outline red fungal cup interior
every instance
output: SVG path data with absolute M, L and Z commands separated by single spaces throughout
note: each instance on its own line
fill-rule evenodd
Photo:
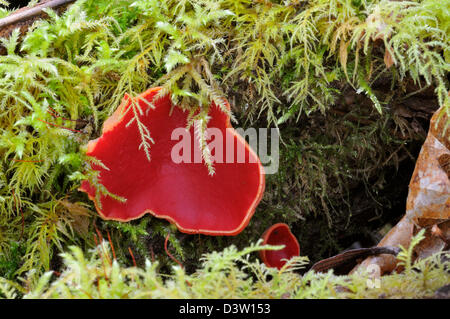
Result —
M 284 245 L 285 247 L 280 250 L 265 250 L 260 253 L 261 258 L 266 265 L 270 267 L 275 267 L 279 269 L 286 263 L 286 261 L 295 256 L 299 256 L 300 252 L 300 247 L 298 241 L 292 233 L 287 225 L 283 223 L 277 223 L 267 229 L 263 235 L 263 244 L 274 245 Z
M 188 112 L 172 105 L 168 95 L 156 100 L 152 99 L 160 89 L 154 88 L 148 90 L 135 99 L 143 112 L 139 119 L 149 130 L 154 143 L 150 148 L 150 162 L 141 147 L 141 138 L 135 121 L 128 125 L 132 119 L 131 98 L 126 96 L 117 111 L 104 123 L 102 134 L 98 139 L 89 142 L 87 154 L 100 160 L 109 170 L 93 165 L 94 169 L 100 172 L 99 181 L 112 193 L 127 199 L 124 204 L 108 196 L 100 196 L 101 207 L 96 203 L 97 210 L 102 218 L 123 221 L 139 218 L 147 213 L 166 219 L 177 226 L 180 231 L 187 233 L 198 233 L 210 235 L 236 235 L 247 226 L 263 194 L 265 181 L 264 176 L 264 169 L 258 157 L 245 141 L 231 126 L 229 116 L 213 104 L 210 106 L 208 128 L 214 128 L 222 133 L 224 144 L 228 138 L 232 142 L 231 147 L 225 147 L 223 157 L 227 156 L 226 151 L 233 150 L 236 159 L 238 146 L 244 147 L 246 161 L 240 164 L 237 160 L 230 162 L 213 162 L 215 174 L 211 176 L 204 162 L 192 163 L 177 163 L 173 161 L 172 152 L 179 140 L 171 138 L 175 129 L 185 129 L 188 119 Z M 91 199 L 95 200 L 96 190 L 88 181 L 84 181 L 79 190 L 86 192 Z M 153 102 L 154 109 L 142 100 Z M 189 131 L 194 142 L 194 127 Z

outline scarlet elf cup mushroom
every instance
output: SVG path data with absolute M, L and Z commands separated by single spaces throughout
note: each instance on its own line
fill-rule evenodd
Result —
M 264 246 L 265 245 L 285 245 L 281 250 L 260 250 L 260 256 L 263 262 L 269 267 L 275 267 L 279 269 L 283 267 L 288 260 L 295 256 L 299 256 L 300 252 L 300 248 L 299 244 L 297 240 L 290 230 L 288 225 L 284 223 L 278 223 L 273 225 L 266 230 L 262 236 Z
M 104 122 L 101 137 L 88 143 L 87 154 L 101 161 L 108 169 L 95 164 L 92 168 L 100 172 L 99 181 L 110 192 L 126 199 L 124 203 L 109 196 L 100 195 L 100 205 L 95 204 L 98 212 L 102 218 L 121 221 L 128 221 L 139 218 L 147 213 L 167 220 L 176 225 L 181 232 L 194 234 L 219 235 L 236 235 L 246 227 L 263 195 L 265 183 L 264 169 L 257 155 L 240 135 L 232 128 L 229 116 L 213 103 L 210 107 L 208 115 L 210 119 L 207 126 L 222 133 L 215 136 L 217 145 L 223 144 L 222 152 L 212 151 L 215 174 L 210 175 L 204 161 L 174 161 L 172 154 L 180 141 L 173 138 L 173 131 L 186 127 L 188 112 L 172 105 L 169 95 L 154 99 L 161 88 L 151 88 L 135 98 L 134 102 L 138 103 L 143 112 L 139 119 L 149 129 L 154 143 L 150 147 L 150 160 L 140 147 L 141 139 L 136 123 L 127 124 L 133 117 L 133 112 L 129 111 L 132 101 L 129 96 L 125 96 L 121 104 L 112 116 Z M 88 181 L 83 181 L 79 190 L 87 193 L 91 200 L 95 200 L 96 190 Z M 183 158 L 192 159 L 195 155 L 196 135 L 192 126 L 189 132 L 192 154 L 182 154 Z M 245 160 L 240 162 L 237 157 L 243 148 Z M 145 100 L 154 104 L 153 109 Z M 190 151 L 187 147 L 183 152 Z

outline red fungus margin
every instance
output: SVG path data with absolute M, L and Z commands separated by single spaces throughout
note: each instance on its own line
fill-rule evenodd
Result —
M 278 223 L 273 225 L 266 230 L 262 236 L 264 245 L 284 245 L 285 247 L 280 250 L 264 250 L 260 251 L 260 256 L 263 262 L 269 267 L 275 267 L 279 269 L 286 263 L 286 261 L 295 256 L 299 256 L 300 252 L 300 248 L 299 244 L 297 240 L 290 230 L 288 226 L 284 223 Z
M 139 218 L 147 213 L 174 223 L 181 232 L 193 234 L 197 233 L 209 235 L 236 235 L 246 227 L 263 195 L 265 183 L 264 170 L 258 157 L 241 136 L 232 128 L 229 116 L 223 112 L 213 103 L 210 108 L 208 127 L 218 128 L 222 133 L 225 146 L 227 135 L 233 141 L 234 159 L 233 163 L 223 160 L 224 163 L 214 162 L 215 175 L 208 175 L 207 166 L 203 163 L 174 163 L 171 157 L 171 150 L 179 141 L 170 139 L 174 129 L 186 126 L 188 112 L 172 106 L 169 95 L 152 101 L 160 88 L 153 88 L 144 92 L 136 99 L 144 113 L 139 119 L 149 128 L 154 143 L 150 148 L 151 161 L 147 159 L 144 151 L 139 149 L 141 138 L 135 123 L 126 126 L 132 118 L 132 111 L 124 113 L 131 105 L 130 97 L 126 95 L 118 109 L 104 123 L 101 137 L 88 143 L 87 155 L 100 159 L 110 170 L 94 165 L 94 169 L 100 171 L 99 181 L 112 193 L 127 199 L 125 204 L 103 194 L 100 198 L 102 210 L 96 205 L 97 210 L 102 218 L 121 221 L 128 221 Z M 94 200 L 96 189 L 87 181 L 83 181 L 80 190 L 86 192 L 91 200 Z M 245 146 L 245 164 L 237 161 L 237 145 Z M 192 139 L 192 151 L 194 151 L 194 134 L 192 126 L 190 132 Z M 150 108 L 142 99 L 153 102 L 155 108 Z M 229 147 L 224 147 L 223 152 L 224 158 Z

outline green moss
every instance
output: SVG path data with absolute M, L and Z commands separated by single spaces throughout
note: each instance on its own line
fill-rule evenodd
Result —
M 61 16 L 49 11 L 49 20 L 36 22 L 22 37 L 17 30 L 1 41 L 7 52 L 0 58 L 0 259 L 9 266 L 0 267 L 0 276 L 11 278 L 35 268 L 38 274 L 62 266 L 58 254 L 71 245 L 79 245 L 84 251 L 95 246 L 96 226 L 104 237 L 109 233 L 118 258 L 124 265 L 131 263 L 129 247 L 140 265 L 153 256 L 167 273 L 173 261 L 166 256 L 163 242 L 170 231 L 169 250 L 186 265 L 187 273 L 195 273 L 203 253 L 234 245 L 241 250 L 256 240 L 271 223 L 281 221 L 289 222 L 313 261 L 343 248 L 336 238 L 343 232 L 356 232 L 353 218 L 356 211 L 353 194 L 361 194 L 365 202 L 371 202 L 369 219 L 386 216 L 386 209 L 396 198 L 385 192 L 397 168 L 413 161 L 424 135 L 412 122 L 398 115 L 397 108 L 406 95 L 417 96 L 427 89 L 433 91 L 433 97 L 448 113 L 448 11 L 442 1 L 430 0 L 413 2 L 395 1 L 280 1 L 202 0 L 180 1 L 85 0 L 76 2 Z M 98 182 L 96 173 L 90 167 L 94 159 L 85 157 L 85 146 L 88 140 L 98 137 L 104 120 L 113 113 L 125 93 L 135 95 L 154 85 L 161 85 L 182 108 L 201 110 L 194 118 L 203 121 L 199 131 L 204 132 L 207 107 L 213 100 L 221 107 L 225 96 L 233 103 L 233 115 L 241 126 L 278 126 L 283 140 L 279 173 L 267 178 L 267 189 L 262 202 L 248 227 L 236 237 L 191 236 L 175 232 L 167 222 L 148 216 L 130 223 L 106 222 L 97 217 L 93 203 L 77 191 L 82 179 L 89 179 L 104 194 L 113 195 Z M 139 110 L 134 106 L 134 118 L 142 138 L 143 151 L 151 154 L 151 129 L 139 122 Z M 14 241 L 24 250 L 18 266 Z M 387 51 L 395 63 L 387 69 L 384 58 Z M 310 240 L 324 244 L 319 248 L 307 248 Z M 416 85 L 417 90 L 407 89 L 409 81 Z M 63 205 L 65 199 L 76 206 Z
M 1 254 L 0 261 L 0 272 L 4 278 L 10 280 L 15 279 L 17 271 L 20 268 L 22 257 L 25 252 L 24 247 L 19 245 L 17 242 L 13 242 L 9 248 L 8 254 Z
M 145 260 L 145 268 L 133 267 L 123 267 L 114 259 L 107 243 L 103 243 L 85 255 L 79 247 L 71 246 L 69 252 L 62 254 L 65 266 L 55 280 L 51 280 L 53 276 L 52 272 L 46 273 L 39 278 L 27 278 L 27 288 L 18 288 L 17 292 L 23 294 L 24 298 L 189 298 L 363 298 L 420 298 L 432 296 L 436 290 L 450 282 L 448 274 L 449 261 L 442 261 L 440 253 L 411 264 L 412 251 L 415 245 L 423 238 L 423 232 L 413 239 L 410 249 L 403 249 L 398 258 L 406 268 L 404 272 L 378 277 L 374 276 L 368 269 L 346 276 L 336 276 L 330 271 L 326 273 L 317 273 L 310 271 L 300 276 L 297 271 L 304 268 L 308 261 L 307 257 L 296 257 L 279 270 L 275 268 L 268 268 L 252 257 L 252 253 L 265 249 L 280 249 L 280 246 L 261 246 L 260 242 L 239 251 L 233 245 L 220 252 L 213 252 L 203 256 L 201 265 L 195 273 L 188 274 L 178 266 L 172 267 L 171 275 L 161 275 L 158 271 L 158 264 Z M 9 297 L 17 296 L 16 286 L 11 286 L 8 281 L 0 278 L 0 292 Z

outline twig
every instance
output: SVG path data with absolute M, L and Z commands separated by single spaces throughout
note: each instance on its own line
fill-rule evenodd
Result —
M 373 247 L 369 248 L 362 248 L 349 250 L 337 255 L 320 261 L 314 264 L 310 269 L 319 272 L 326 272 L 330 269 L 334 269 L 334 273 L 339 275 L 348 273 L 347 268 L 353 268 L 359 259 L 363 259 L 369 256 L 376 256 L 382 254 L 388 254 L 396 256 L 399 253 L 400 249 L 396 247 Z
M 36 120 L 38 120 L 48 125 L 49 125 L 63 129 L 65 129 L 76 133 L 80 133 L 85 134 L 82 131 L 74 129 L 69 128 L 62 126 L 52 123 L 39 119 Z
M 4 18 L 0 19 L 0 29 L 10 25 L 17 23 L 21 21 L 27 20 L 42 14 L 44 9 L 49 8 L 53 9 L 60 6 L 76 1 L 74 0 L 50 0 L 50 1 L 38 4 L 30 8 L 25 8 L 22 10 L 18 10 L 17 12 L 10 15 Z
M 109 231 L 107 231 L 108 240 L 110 244 L 113 256 L 113 259 L 116 260 L 116 256 L 114 246 L 112 242 L 111 237 Z
M 136 261 L 133 253 L 130 247 L 128 247 L 129 252 L 132 258 L 133 263 L 134 267 L 137 267 Z
M 50 114 L 55 118 L 61 118 L 63 120 L 77 122 L 79 121 L 77 120 L 65 118 L 57 114 L 57 113 L 54 109 L 49 106 L 47 107 L 51 109 L 51 111 L 47 111 L 49 110 L 46 111 Z
M 168 243 L 168 240 L 170 236 L 170 232 L 169 231 L 165 239 L 164 248 L 168 256 L 174 261 L 183 269 L 184 269 L 184 266 L 169 252 L 167 247 Z

